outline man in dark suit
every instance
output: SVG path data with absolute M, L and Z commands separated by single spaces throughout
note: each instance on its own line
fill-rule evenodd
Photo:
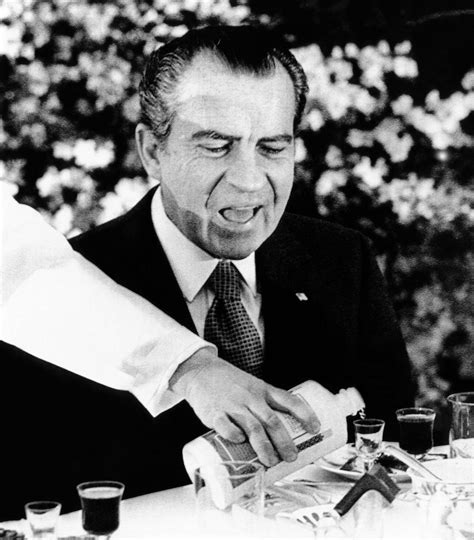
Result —
M 137 145 L 146 173 L 160 181 L 159 189 L 153 190 L 130 212 L 72 240 L 73 247 L 121 284 L 144 297 L 185 326 L 206 337 L 207 319 L 217 293 L 209 283 L 220 260 L 231 260 L 240 281 L 242 303 L 264 347 L 256 377 L 226 361 L 205 359 L 183 362 L 169 380 L 170 392 L 176 396 L 172 406 L 153 420 L 152 435 L 165 441 L 174 463 L 168 468 L 174 484 L 186 481 L 179 456 L 182 445 L 210 427 L 236 443 L 247 436 L 262 460 L 270 465 L 279 457 L 294 459 L 294 447 L 273 412 L 284 409 L 296 415 L 308 429 L 316 429 L 314 417 L 281 391 L 307 379 L 315 379 L 332 391 L 351 386 L 357 387 L 366 402 L 366 414 L 386 419 L 386 437 L 396 439 L 394 410 L 413 403 L 414 391 L 405 347 L 369 242 L 359 233 L 330 224 L 283 213 L 294 181 L 294 133 L 305 105 L 306 77 L 293 56 L 256 28 L 213 27 L 193 31 L 154 52 L 147 65 L 140 89 L 142 120 L 137 128 Z

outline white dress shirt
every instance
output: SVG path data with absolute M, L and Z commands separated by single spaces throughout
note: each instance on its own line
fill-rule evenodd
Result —
M 180 401 L 168 388 L 168 382 L 178 365 L 199 349 L 210 345 L 163 313 L 142 298 L 117 284 L 71 248 L 66 239 L 46 223 L 40 214 L 31 208 L 17 203 L 13 198 L 6 182 L 0 181 L 0 338 L 44 360 L 105 385 L 131 391 L 154 416 Z
M 213 257 L 185 237 L 166 215 L 162 201 L 160 188 L 158 188 L 152 200 L 152 220 L 158 237 L 163 247 L 188 307 L 193 321 L 200 336 L 203 337 L 206 315 L 213 302 L 214 292 L 205 284 L 220 260 Z M 233 261 L 241 276 L 241 300 L 250 318 L 256 327 L 263 344 L 264 342 L 264 327 L 261 306 L 262 306 L 261 295 L 258 291 L 257 285 L 255 261 L 255 253 L 251 253 L 247 258 Z

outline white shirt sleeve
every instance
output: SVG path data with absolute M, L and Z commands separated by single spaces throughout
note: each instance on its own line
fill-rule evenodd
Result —
M 5 188 L 5 183 L 0 181 L 0 338 L 44 360 L 104 385 L 132 392 L 152 414 L 156 415 L 181 401 L 168 387 L 168 382 L 178 365 L 199 349 L 207 346 L 215 354 L 215 347 L 200 338 L 137 295 L 117 284 L 79 254 L 73 250 L 65 238 L 46 223 L 39 213 L 27 206 L 18 204 Z

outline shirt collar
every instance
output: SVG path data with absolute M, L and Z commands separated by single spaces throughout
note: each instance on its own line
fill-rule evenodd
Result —
M 153 225 L 184 296 L 188 302 L 192 302 L 214 270 L 219 260 L 213 257 L 189 240 L 171 221 L 166 214 L 163 206 L 160 187 L 159 186 L 153 197 L 151 208 Z M 255 260 L 255 252 L 244 259 L 232 261 L 236 267 L 253 295 L 257 295 Z

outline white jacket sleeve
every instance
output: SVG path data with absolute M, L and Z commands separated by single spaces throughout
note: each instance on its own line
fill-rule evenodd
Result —
M 18 204 L 0 183 L 0 254 L 0 338 L 46 361 L 107 386 L 132 392 L 154 416 L 178 403 L 179 398 L 168 389 L 168 382 L 178 365 L 199 349 L 207 346 L 215 357 L 215 347 L 197 336 L 137 295 L 117 284 L 70 247 L 66 239 L 46 223 L 39 213 L 27 206 Z

